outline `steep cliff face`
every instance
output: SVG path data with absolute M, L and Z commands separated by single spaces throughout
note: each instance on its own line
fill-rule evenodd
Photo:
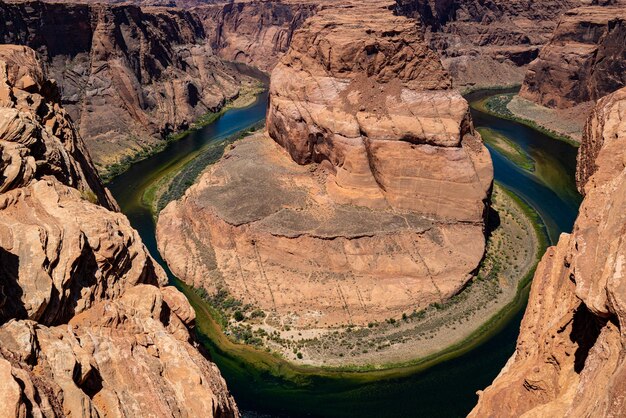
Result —
M 306 19 L 314 14 L 319 6 L 314 2 L 294 2 L 290 3 L 259 1 L 231 3 L 207 7 L 199 7 L 193 10 L 200 18 L 204 24 L 207 34 L 212 46 L 219 56 L 227 60 L 242 62 L 252 65 L 266 71 L 270 71 L 287 51 L 295 30 L 301 26 Z
M 388 3 L 373 1 L 321 9 L 296 32 L 289 51 L 272 72 L 267 127 L 269 134 L 257 134 L 238 143 L 177 202 L 171 203 L 160 215 L 158 226 L 159 247 L 174 272 L 188 283 L 213 293 L 221 289 L 234 298 L 268 312 L 267 324 L 281 334 L 281 327 L 320 329 L 349 324 L 367 325 L 369 321 L 382 321 L 448 298 L 462 289 L 484 253 L 484 215 L 493 176 L 489 154 L 471 125 L 467 104 L 458 93 L 447 89 L 451 83 L 436 54 L 426 47 L 414 21 L 391 14 Z
M 0 50 L 0 202 L 0 342 L 0 416 L 146 416 L 148 412 L 164 416 L 236 416 L 238 412 L 217 369 L 196 351 L 189 333 L 195 315 L 183 295 L 174 288 L 165 286 L 166 276 L 149 255 L 125 216 L 111 210 L 117 207 L 101 184 L 72 123 L 57 101 L 58 93 L 54 84 L 46 80 L 33 50 L 21 46 L 1 45 Z
M 561 14 L 569 9 L 582 5 L 585 0 L 554 0 L 538 2 L 529 0 L 492 0 L 484 1 L 470 0 L 462 1 L 440 0 L 397 0 L 397 13 L 414 17 L 422 21 L 430 47 L 442 55 L 444 66 L 450 71 L 457 86 L 484 85 L 502 85 L 522 82 L 525 66 L 537 57 L 540 49 L 548 40 Z
M 542 105 L 555 108 L 567 108 L 588 101 L 594 101 L 626 85 L 626 4 L 609 3 L 606 7 L 595 6 L 578 8 L 565 13 L 550 41 L 542 50 L 537 60 L 532 63 L 527 72 L 520 95 Z
M 623 395 L 626 387 L 626 370 L 624 362 L 624 336 L 621 330 L 626 320 L 624 266 L 626 251 L 623 242 L 626 229 L 626 160 L 624 151 L 626 143 L 626 89 L 622 89 L 600 100 L 588 120 L 579 157 L 577 181 L 585 196 L 573 233 L 562 235 L 557 246 L 548 251 L 537 269 L 515 353 L 493 384 L 480 395 L 479 403 L 470 416 L 504 416 L 624 416 L 626 412 Z
M 20 3 L 1 3 L 0 8 L 0 40 L 4 42 L 27 45 L 35 49 L 46 64 L 49 75 L 58 82 L 63 104 L 74 121 L 99 167 L 116 162 L 124 155 L 132 155 L 144 148 L 153 146 L 173 131 L 185 128 L 202 114 L 219 109 L 227 100 L 238 94 L 240 82 L 234 72 L 217 58 L 206 40 L 202 23 L 193 13 L 176 9 L 140 8 L 133 6 L 117 6 L 77 4 L 54 4 L 35 1 Z

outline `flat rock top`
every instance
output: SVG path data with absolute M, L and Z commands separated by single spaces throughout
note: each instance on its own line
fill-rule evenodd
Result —
M 345 237 L 352 238 L 410 229 L 422 232 L 432 227 L 432 222 L 415 214 L 394 212 L 390 210 L 375 210 L 349 205 L 339 205 L 331 201 L 324 191 L 325 167 L 321 165 L 300 166 L 293 163 L 285 151 L 264 134 L 258 134 L 239 141 L 209 172 L 202 176 L 199 187 L 194 187 L 187 197 L 199 210 L 212 210 L 222 219 L 233 225 L 256 223 L 258 227 L 274 235 L 293 237 L 308 235 L 323 238 Z

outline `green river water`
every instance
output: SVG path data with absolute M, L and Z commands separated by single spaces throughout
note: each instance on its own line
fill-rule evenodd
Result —
M 219 367 L 245 417 L 462 417 L 469 412 L 478 399 L 475 392 L 488 386 L 513 352 L 525 303 L 525 292 L 507 314 L 475 338 L 433 362 L 414 367 L 375 373 L 326 373 L 322 371 L 295 368 L 266 354 L 255 355 L 224 343 L 207 313 L 207 306 L 192 293 L 186 292 L 198 313 L 198 337 Z M 490 129 L 514 142 L 535 163 L 533 172 L 518 166 L 491 148 L 496 180 L 519 197 L 538 213 L 551 242 L 555 242 L 561 232 L 570 231 L 577 214 L 580 198 L 574 187 L 574 176 L 576 149 L 567 143 L 555 140 L 525 125 L 493 116 L 474 109 L 472 115 L 476 126 Z M 213 123 L 168 146 L 164 151 L 132 166 L 128 171 L 114 179 L 108 186 L 155 259 L 165 267 L 172 281 L 181 287 L 168 269 L 157 251 L 154 222 L 150 209 L 141 201 L 144 191 L 165 173 L 207 149 L 212 144 L 258 123 L 265 118 L 267 96 L 265 92 L 258 97 L 254 104 L 244 109 L 229 110 Z M 469 101 L 479 100 L 496 91 L 480 91 L 467 96 Z

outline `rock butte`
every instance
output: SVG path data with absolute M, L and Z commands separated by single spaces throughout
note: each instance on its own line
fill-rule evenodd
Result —
M 434 52 L 427 48 L 414 21 L 391 13 L 387 3 L 371 2 L 322 9 L 295 32 L 290 49 L 273 71 L 266 132 L 239 141 L 189 189 L 184 198 L 167 206 L 160 216 L 157 228 L 159 247 L 173 272 L 188 284 L 214 292 L 222 287 L 236 298 L 276 314 L 296 327 L 325 327 L 382 320 L 447 299 L 463 288 L 480 262 L 485 246 L 484 222 L 493 176 L 490 157 L 478 134 L 474 132 L 465 99 L 449 88 L 451 81 Z
M 0 416 L 102 416 L 133 417 L 146 414 L 146 404 L 156 416 L 239 416 L 238 411 L 217 368 L 198 352 L 189 333 L 195 318 L 195 313 L 181 292 L 166 285 L 165 274 L 149 255 L 138 236 L 100 182 L 82 141 L 65 111 L 59 106 L 56 86 L 47 80 L 32 50 L 23 46 L 1 45 L 0 53 L 0 244 Z
M 515 353 L 491 386 L 481 393 L 479 402 L 470 417 L 507 416 L 543 417 L 622 416 L 626 415 L 626 405 L 623 401 L 626 388 L 626 376 L 624 360 L 624 335 L 620 331 L 626 319 L 624 268 L 626 253 L 623 238 L 626 225 L 626 152 L 626 89 L 622 89 L 599 100 L 588 119 L 579 155 L 577 179 L 579 189 L 585 196 L 572 234 L 562 234 L 556 247 L 550 248 L 540 263 L 534 278 L 529 302 L 522 324 Z

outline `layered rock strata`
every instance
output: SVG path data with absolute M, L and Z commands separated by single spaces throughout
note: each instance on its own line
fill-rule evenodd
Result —
M 576 8 L 564 14 L 550 41 L 542 50 L 537 60 L 532 63 L 526 75 L 520 96 L 545 106 L 553 108 L 568 108 L 584 102 L 594 101 L 626 85 L 626 3 L 615 2 L 605 7 L 597 6 Z
M 567 10 L 588 3 L 583 0 L 554 0 L 537 2 L 528 0 L 451 1 L 447 0 L 397 0 L 397 11 L 401 14 L 414 17 L 421 20 L 430 46 L 440 54 L 445 67 L 449 70 L 457 86 L 461 87 L 518 84 L 523 80 L 526 65 L 536 58 L 542 46 L 547 43 L 561 15 Z
M 452 83 L 435 53 L 427 48 L 414 21 L 391 14 L 387 3 L 369 3 L 326 8 L 307 21 L 295 34 L 289 51 L 272 72 L 266 134 L 259 134 L 236 143 L 217 164 L 211 167 L 180 201 L 173 202 L 160 214 L 157 233 L 160 249 L 175 274 L 191 285 L 204 288 L 211 294 L 221 289 L 242 302 L 265 310 L 276 327 L 316 328 L 381 321 L 446 299 L 463 289 L 485 252 L 484 219 L 493 175 L 489 154 L 472 126 L 466 101 L 456 92 L 447 89 Z
M 624 306 L 624 263 L 626 252 L 623 243 L 626 207 L 626 89 L 622 89 L 600 100 L 588 120 L 579 156 L 577 179 L 579 188 L 585 197 L 572 234 L 562 234 L 557 246 L 548 250 L 536 272 L 515 353 L 491 386 L 481 393 L 479 403 L 470 416 L 481 417 L 555 416 L 562 417 L 603 416 L 624 416 L 626 412 L 623 395 L 626 383 L 624 359 L 624 337 L 622 331 L 626 317 Z
M 46 80 L 33 50 L 20 46 L 1 45 L 0 50 L 0 210 L 0 342 L 0 416 L 120 416 L 238 416 L 238 411 L 217 368 L 198 352 L 190 335 L 195 316 L 184 296 L 175 288 L 167 286 L 165 274 L 150 256 L 124 215 L 114 211 L 116 205 L 101 184 L 68 115 L 60 107 L 55 86 Z
M 204 24 L 206 32 L 212 46 L 219 56 L 229 61 L 243 62 L 269 72 L 287 51 L 292 39 L 294 31 L 300 27 L 308 17 L 312 16 L 318 8 L 318 4 L 314 2 L 283 2 L 252 1 L 248 2 L 237 2 L 196 8 L 192 11 L 197 14 Z
M 119 161 L 123 157 L 154 146 L 172 132 L 186 128 L 199 117 L 208 112 L 219 110 L 228 99 L 237 96 L 241 82 L 237 73 L 215 56 L 206 36 L 202 23 L 195 14 L 177 9 L 145 8 L 130 5 L 118 6 L 98 4 L 57 4 L 32 1 L 0 4 L 0 42 L 27 45 L 35 49 L 47 67 L 49 76 L 58 82 L 63 106 L 71 116 L 100 168 Z

